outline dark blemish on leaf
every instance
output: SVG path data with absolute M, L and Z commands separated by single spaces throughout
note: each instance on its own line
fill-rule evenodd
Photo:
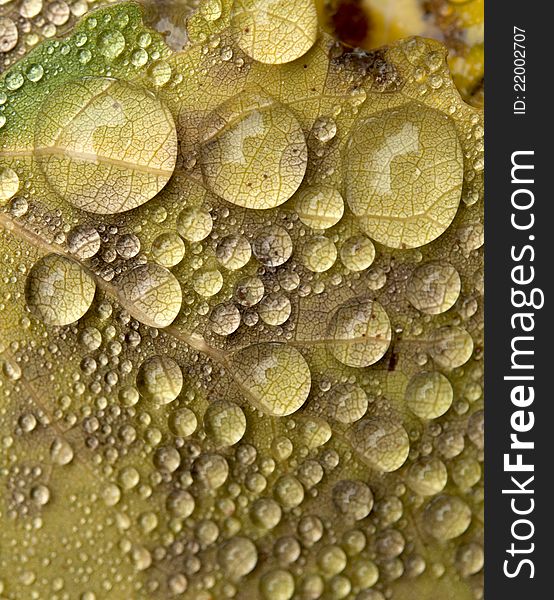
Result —
M 401 86 L 402 81 L 395 65 L 387 60 L 386 49 L 378 49 L 371 51 L 366 51 L 359 49 L 354 50 L 347 48 L 343 48 L 343 53 L 332 59 L 332 63 L 349 71 L 362 80 L 357 84 L 359 85 L 368 78 L 372 79 L 376 87 L 382 92 L 397 91 Z
M 335 12 L 331 15 L 331 20 L 333 28 L 336 34 L 343 42 L 352 46 L 360 46 L 367 37 L 371 27 L 371 24 L 368 16 L 361 5 L 360 0 L 343 0 L 338 2 Z

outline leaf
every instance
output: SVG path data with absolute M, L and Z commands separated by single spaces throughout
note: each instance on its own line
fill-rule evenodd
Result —
M 0 247 L 3 259 L 0 308 L 1 412 L 0 594 L 6 598 L 216 598 L 367 597 L 378 600 L 390 589 L 402 600 L 407 584 L 424 598 L 436 576 L 443 576 L 445 599 L 479 595 L 482 561 L 481 483 L 482 207 L 482 113 L 461 101 L 448 72 L 445 48 L 438 42 L 412 37 L 370 53 L 346 50 L 315 27 L 312 2 L 276 4 L 206 0 L 188 21 L 189 43 L 175 53 L 158 33 L 144 26 L 140 7 L 125 2 L 87 14 L 66 38 L 46 40 L 9 69 L 0 80 Z

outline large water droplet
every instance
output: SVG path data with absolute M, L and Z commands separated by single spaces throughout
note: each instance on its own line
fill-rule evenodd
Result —
M 443 462 L 439 458 L 426 456 L 419 459 L 409 467 L 406 481 L 408 485 L 413 491 L 422 496 L 429 496 L 437 494 L 442 491 L 447 481 L 448 476 L 446 468 Z
M 303 263 L 307 269 L 313 272 L 324 272 L 330 269 L 334 264 L 337 258 L 337 250 L 335 245 L 332 240 L 324 236 L 315 236 L 308 239 L 302 248 L 301 257 Z
M 461 366 L 469 360 L 473 352 L 474 345 L 471 335 L 463 328 L 456 326 L 445 326 L 433 331 L 430 337 L 430 347 L 429 352 L 435 362 L 441 367 L 445 369 L 453 369 Z
M 274 416 L 285 416 L 293 413 L 303 405 L 308 396 L 311 385 L 311 377 L 309 368 L 304 358 L 295 348 L 277 343 L 263 343 L 250 346 L 235 353 L 231 358 L 234 378 L 240 385 L 248 400 L 266 414 Z
M 344 266 L 350 270 L 355 272 L 362 271 L 369 268 L 375 259 L 375 248 L 371 240 L 367 237 L 363 235 L 359 235 L 348 238 L 340 250 L 340 257 Z
M 224 543 L 219 550 L 217 555 L 219 564 L 229 578 L 234 579 L 239 578 L 251 572 L 257 564 L 258 556 L 256 547 L 250 539 L 243 537 L 234 537 Z
M 232 24 L 236 32 L 238 44 L 244 52 L 257 61 L 270 64 L 279 64 L 293 61 L 305 54 L 313 45 L 317 38 L 317 13 L 314 0 L 296 0 L 292 2 L 285 0 L 237 0 L 234 5 Z
M 275 569 L 264 574 L 261 578 L 259 584 L 260 593 L 263 600 L 290 600 L 293 596 L 295 589 L 295 585 L 293 576 L 289 571 L 282 569 Z
M 94 227 L 86 225 L 81 225 L 72 229 L 67 236 L 67 245 L 70 252 L 80 259 L 87 259 L 97 254 L 101 245 L 101 239 L 99 233 Z
M 173 274 L 166 269 L 154 263 L 149 263 L 136 267 L 126 272 L 119 278 L 117 283 L 120 297 L 125 307 L 132 316 L 149 326 L 162 328 L 171 324 L 175 319 L 181 308 L 182 300 L 182 291 L 179 283 Z
M 314 229 L 326 229 L 331 227 L 338 223 L 342 217 L 344 212 L 344 202 L 340 193 L 334 187 L 323 185 L 319 185 L 304 189 L 297 194 L 296 199 L 296 210 L 302 222 L 306 225 Z
M 361 368 L 373 364 L 382 358 L 388 349 L 392 335 L 390 322 L 386 312 L 377 301 L 354 299 L 339 307 L 333 316 L 328 328 L 329 347 L 333 354 L 341 363 L 353 367 Z
M 281 205 L 291 197 L 301 184 L 307 165 L 307 148 L 303 131 L 293 114 L 285 107 L 266 97 L 254 94 L 244 94 L 228 101 L 211 114 L 206 123 L 201 154 L 201 166 L 206 183 L 212 191 L 233 204 L 254 209 L 268 209 Z
M 423 419 L 433 419 L 443 415 L 451 406 L 453 398 L 453 390 L 449 381 L 445 376 L 438 372 L 421 372 L 412 377 L 406 389 L 405 398 L 408 406 L 414 414 Z
M 137 376 L 137 387 L 142 396 L 159 404 L 166 404 L 175 400 L 181 391 L 183 384 L 183 377 L 181 369 L 177 363 L 169 357 L 160 355 L 149 358 L 143 362 L 139 369 Z
M 178 216 L 176 226 L 179 233 L 184 239 L 190 242 L 198 242 L 204 239 L 211 233 L 213 225 L 212 217 L 208 211 L 202 208 L 185 208 Z
M 408 435 L 401 424 L 389 418 L 369 417 L 361 420 L 356 424 L 351 432 L 353 447 L 373 468 L 385 472 L 391 472 L 397 470 L 407 459 L 410 447 Z
M 8 17 L 2 16 L 0 18 L 0 52 L 5 53 L 13 49 L 17 44 L 19 37 L 19 35 L 17 27 L 13 20 Z
M 430 500 L 424 511 L 424 525 L 429 534 L 440 540 L 447 540 L 455 538 L 459 536 L 466 531 L 470 524 L 471 520 L 471 510 L 463 500 L 458 497 L 444 494 Z
M 258 309 L 258 313 L 260 317 L 267 325 L 274 326 L 279 326 L 286 322 L 290 316 L 292 308 L 291 303 L 288 297 L 281 293 L 270 293 L 260 303 Z
M 292 239 L 285 229 L 276 225 L 260 229 L 256 232 L 253 247 L 253 251 L 256 258 L 263 264 L 267 266 L 274 267 L 284 264 L 292 255 L 293 247 Z
M 51 187 L 63 198 L 78 208 L 94 213 L 109 214 L 125 211 L 137 207 L 154 197 L 166 184 L 173 173 L 177 154 L 177 138 L 175 126 L 171 113 L 160 101 L 144 89 L 117 80 L 105 78 L 87 78 L 69 83 L 48 95 L 37 120 L 35 139 L 35 155 Z
M 0 206 L 6 203 L 19 191 L 20 181 L 16 172 L 7 167 L 0 168 Z
M 246 420 L 243 410 L 237 405 L 228 401 L 217 401 L 209 406 L 204 416 L 204 427 L 206 432 L 217 446 L 232 446 L 241 440 L 246 430 Z
M 334 386 L 329 392 L 325 398 L 326 402 L 325 406 L 326 412 L 329 416 L 345 424 L 355 422 L 362 418 L 367 410 L 368 404 L 368 398 L 366 393 L 358 384 L 345 383 Z
M 459 274 L 451 264 L 432 261 L 419 266 L 413 273 L 408 283 L 406 295 L 411 304 L 420 311 L 429 314 L 440 314 L 450 309 L 458 299 L 461 288 L 461 282 Z
M 353 518 L 355 520 L 360 520 L 364 518 L 371 512 L 373 505 L 373 495 L 368 485 L 361 481 L 357 480 L 342 480 L 335 485 L 332 492 L 333 503 L 344 516 Z
M 159 235 L 153 242 L 151 250 L 152 258 L 159 264 L 167 268 L 173 267 L 182 261 L 185 255 L 185 246 L 183 241 L 175 232 L 168 232 Z
M 106 31 L 99 36 L 97 43 L 100 53 L 110 61 L 112 61 L 122 54 L 125 48 L 125 38 L 121 32 L 117 31 Z
M 231 234 L 225 237 L 218 243 L 216 250 L 216 256 L 221 265 L 225 268 L 232 271 L 240 269 L 247 264 L 251 257 L 252 251 L 249 241 L 244 236 Z
M 25 296 L 28 308 L 46 324 L 63 326 L 76 322 L 87 312 L 93 302 L 96 286 L 94 279 L 75 261 L 56 254 L 49 254 L 41 259 L 33 266 L 28 275 L 25 287 Z
M 435 110 L 414 102 L 375 114 L 356 125 L 349 142 L 344 164 L 346 197 L 348 204 L 366 233 L 379 242 L 393 248 L 413 248 L 429 243 L 443 233 L 451 223 L 457 211 L 461 195 L 463 176 L 463 155 L 454 124 L 447 116 Z
M 218 304 L 212 311 L 210 317 L 210 322 L 212 330 L 217 334 L 222 336 L 226 336 L 230 335 L 236 331 L 240 325 L 241 321 L 241 316 L 237 307 L 233 303 Z

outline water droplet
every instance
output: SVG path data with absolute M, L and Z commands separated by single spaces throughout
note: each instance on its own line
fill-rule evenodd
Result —
M 434 419 L 443 415 L 451 406 L 453 399 L 453 390 L 449 381 L 445 376 L 438 372 L 422 372 L 413 376 L 407 386 L 405 396 L 407 404 L 411 411 L 417 416 L 423 419 Z
M 302 261 L 308 270 L 315 272 L 324 272 L 330 269 L 334 264 L 337 258 L 337 250 L 333 241 L 323 236 L 316 236 L 308 239 L 303 246 L 301 254 Z
M 335 121 L 331 117 L 323 116 L 317 118 L 312 128 L 312 132 L 315 137 L 318 141 L 322 143 L 326 143 L 332 140 L 335 136 L 337 132 L 337 126 Z
M 293 3 L 282 0 L 274 0 L 269 4 L 264 0 L 237 0 L 234 4 L 234 9 L 232 15 L 232 25 L 236 32 L 238 44 L 243 51 L 256 61 L 269 64 L 280 64 L 294 61 L 309 51 L 317 39 L 318 27 L 317 13 L 315 3 L 311 0 L 297 0 Z
M 365 518 L 371 511 L 373 507 L 373 495 L 371 490 L 367 484 L 358 480 L 341 480 L 333 487 L 332 494 L 333 503 L 343 516 L 352 518 L 357 521 Z
M 183 260 L 186 251 L 184 241 L 175 233 L 170 232 L 159 235 L 152 244 L 151 253 L 154 260 L 163 267 L 170 268 L 177 265 Z
M 87 225 L 82 225 L 76 227 L 71 230 L 67 237 L 68 250 L 78 258 L 83 259 L 87 259 L 97 254 L 100 248 L 101 242 L 100 235 L 96 229 Z
M 340 253 L 340 257 L 343 265 L 351 271 L 356 272 L 362 271 L 368 269 L 372 264 L 375 258 L 375 248 L 372 241 L 367 237 L 363 235 L 359 235 L 348 238 L 341 248 Z
M 161 60 L 153 63 L 148 70 L 149 77 L 153 84 L 157 87 L 162 87 L 170 81 L 172 74 L 172 69 L 170 65 L 165 61 Z
M 408 436 L 403 426 L 392 419 L 373 417 L 365 417 L 357 423 L 351 433 L 353 447 L 360 456 L 368 462 L 370 466 L 380 471 L 387 472 L 393 472 L 402 466 L 407 459 L 410 447 Z
M 260 498 L 253 503 L 251 510 L 251 518 L 255 525 L 267 530 L 272 530 L 278 525 L 281 520 L 282 514 L 282 509 L 276 501 L 270 498 Z
M 188 585 L 188 581 L 185 575 L 179 573 L 172 575 L 168 578 L 168 587 L 170 592 L 172 596 L 177 596 L 184 593 L 187 589 Z
M 291 307 L 291 303 L 288 297 L 281 293 L 273 293 L 267 295 L 260 303 L 258 309 L 258 313 L 260 317 L 267 325 L 274 326 L 279 326 L 286 322 L 290 316 L 292 308 Z
M 148 61 L 148 53 L 144 49 L 140 48 L 133 52 L 131 58 L 131 62 L 135 67 L 139 68 L 145 65 Z
M 407 484 L 413 491 L 422 496 L 429 496 L 437 494 L 443 490 L 446 484 L 448 476 L 446 468 L 444 464 L 440 459 L 433 457 L 421 457 L 414 463 L 409 468 L 406 480 Z
M 12 71 L 7 74 L 4 81 L 5 81 L 6 86 L 9 90 L 13 91 L 17 90 L 22 87 L 25 82 L 23 75 L 21 73 Z
M 50 447 L 50 456 L 53 462 L 54 463 L 61 466 L 69 464 L 73 460 L 74 454 L 73 449 L 69 443 L 62 438 L 55 438 Z
M 217 305 L 212 311 L 210 317 L 210 323 L 212 331 L 217 334 L 222 336 L 226 336 L 230 335 L 236 331 L 240 325 L 241 321 L 241 316 L 237 307 L 231 303 Z
M 27 19 L 31 19 L 37 16 L 40 12 L 42 8 L 43 4 L 42 0 L 23 0 L 20 8 L 20 12 L 21 16 Z
M 364 390 L 357 384 L 344 383 L 334 386 L 330 391 L 326 397 L 326 413 L 332 418 L 346 424 L 355 422 L 362 418 L 367 411 L 368 403 L 368 397 Z
M 307 363 L 301 354 L 295 348 L 277 343 L 263 343 L 250 346 L 240 350 L 231 356 L 231 363 L 235 380 L 240 384 L 248 400 L 265 413 L 272 416 L 283 416 L 291 414 L 298 410 L 304 403 L 308 396 L 311 385 L 311 376 Z
M 232 446 L 241 440 L 246 430 L 246 418 L 241 408 L 237 405 L 228 401 L 218 401 L 209 405 L 204 416 L 204 428 L 209 437 L 214 441 L 217 446 Z
M 254 569 L 257 563 L 258 555 L 256 547 L 250 539 L 243 537 L 234 537 L 224 543 L 219 550 L 217 556 L 219 564 L 224 571 L 226 575 L 232 579 L 237 579 L 246 575 Z
M 27 304 L 32 313 L 48 325 L 67 325 L 78 321 L 88 310 L 93 302 L 96 286 L 94 279 L 77 263 L 72 260 L 56 254 L 50 254 L 37 261 L 28 274 L 25 287 L 25 296 Z
M 343 571 L 347 563 L 347 558 L 343 549 L 336 545 L 330 545 L 322 548 L 317 555 L 317 563 L 323 573 L 330 577 L 334 576 Z
M 220 264 L 225 268 L 232 271 L 241 269 L 248 263 L 251 257 L 252 251 L 249 241 L 244 236 L 238 235 L 228 235 L 218 243 L 216 251 L 216 256 Z
M 118 485 L 112 484 L 108 484 L 102 491 L 102 498 L 104 502 L 107 506 L 114 506 L 120 502 L 121 496 L 121 490 Z
M 49 3 L 46 9 L 45 14 L 47 19 L 56 26 L 60 26 L 65 24 L 69 20 L 70 14 L 70 9 L 67 3 L 63 0 L 56 0 L 53 2 Z
M 150 33 L 146 32 L 139 34 L 138 41 L 138 45 L 142 48 L 147 48 L 151 45 L 152 41 L 152 37 Z
M 424 511 L 424 517 L 423 521 L 425 528 L 429 534 L 439 540 L 447 540 L 455 538 L 459 536 L 466 531 L 470 524 L 471 520 L 471 510 L 463 500 L 457 497 L 444 494 L 432 499 L 426 507 Z
M 166 504 L 169 512 L 174 516 L 184 519 L 188 517 L 193 513 L 195 506 L 195 502 L 193 497 L 187 490 L 177 490 L 172 492 L 168 495 Z
M 46 505 L 49 501 L 50 497 L 50 491 L 48 487 L 42 484 L 34 486 L 31 490 L 31 498 L 37 505 L 42 506 Z
M 253 94 L 244 94 L 230 100 L 216 109 L 207 120 L 201 152 L 201 166 L 205 181 L 211 191 L 233 204 L 254 209 L 268 209 L 281 205 L 291 197 L 301 184 L 307 165 L 307 147 L 303 132 L 295 117 L 288 109 L 268 98 Z
M 88 37 L 86 33 L 81 31 L 74 34 L 74 40 L 76 47 L 80 48 L 84 46 L 88 41 Z
M 196 430 L 198 424 L 196 416 L 193 411 L 187 408 L 182 408 L 172 413 L 169 419 L 169 429 L 176 435 L 182 437 L 187 437 L 193 434 Z
M 244 306 L 249 307 L 253 306 L 259 302 L 263 298 L 264 292 L 264 286 L 262 281 L 257 277 L 246 277 L 238 280 L 235 290 L 235 296 L 238 303 Z
M 160 404 L 167 404 L 175 400 L 178 396 L 183 386 L 183 376 L 180 366 L 170 357 L 158 355 L 145 360 L 140 367 L 137 376 L 137 387 L 141 395 L 147 399 Z
M 221 291 L 224 282 L 222 274 L 216 269 L 209 269 L 207 270 L 199 271 L 194 274 L 192 284 L 194 290 L 201 296 L 207 298 L 214 296 Z
M 265 600 L 290 600 L 294 594 L 295 588 L 294 579 L 290 572 L 282 569 L 276 569 L 266 573 L 261 577 L 259 587 L 262 599 Z
M 314 229 L 326 229 L 338 224 L 344 213 L 344 201 L 340 193 L 334 187 L 323 185 L 319 185 L 310 187 L 300 191 L 296 196 L 296 210 L 302 222 L 306 225 Z
M 178 451 L 174 448 L 170 446 L 166 446 L 157 449 L 154 454 L 153 461 L 156 468 L 172 473 L 178 469 L 181 462 L 181 458 Z
M 131 553 L 131 558 L 133 563 L 135 567 L 138 571 L 143 571 L 147 569 L 151 566 L 152 562 L 152 557 L 149 551 L 145 548 L 139 546 L 133 549 Z
M 78 55 L 79 61 L 83 64 L 88 64 L 92 59 L 92 53 L 89 49 L 85 48 L 80 51 Z
M 345 185 L 347 202 L 366 233 L 378 242 L 393 248 L 409 248 L 422 246 L 434 240 L 447 229 L 456 214 L 460 200 L 463 177 L 463 155 L 454 124 L 446 115 L 417 103 L 411 102 L 400 107 L 376 114 L 356 125 L 345 156 Z
M 107 31 L 99 35 L 97 43 L 100 52 L 107 60 L 111 62 L 121 55 L 125 48 L 126 43 L 125 38 L 121 32 L 117 31 Z
M 256 258 L 263 264 L 267 266 L 274 267 L 284 264 L 292 255 L 293 247 L 292 239 L 286 230 L 279 226 L 270 226 L 270 227 L 258 230 L 255 235 L 255 239 L 253 245 L 253 251 Z
M 440 314 L 450 309 L 458 299 L 461 288 L 461 282 L 459 274 L 453 266 L 447 263 L 432 261 L 419 266 L 413 273 L 408 283 L 406 293 L 407 298 L 414 307 L 427 314 Z
M 132 316 L 149 326 L 163 328 L 171 324 L 177 316 L 181 308 L 182 302 L 182 293 L 180 285 L 175 276 L 166 269 L 154 263 L 148 263 L 140 265 L 124 273 L 118 280 L 119 295 L 125 307 Z
M 177 230 L 184 239 L 190 242 L 198 242 L 204 239 L 211 233 L 213 225 L 212 217 L 208 211 L 202 208 L 186 208 L 178 215 L 177 222 Z
M 19 36 L 17 27 L 13 20 L 8 17 L 2 16 L 0 18 L 0 52 L 6 53 L 13 49 L 17 44 Z
M 304 499 L 305 493 L 302 485 L 296 477 L 292 475 L 282 475 L 277 481 L 274 486 L 273 492 L 276 499 L 283 508 L 288 509 L 294 508 L 300 505 Z
M 125 234 L 118 237 L 115 248 L 118 255 L 122 258 L 127 260 L 134 257 L 139 253 L 141 245 L 139 239 L 136 235 L 132 234 Z
M 101 214 L 111 214 L 126 211 L 147 202 L 163 188 L 173 174 L 177 153 L 177 137 L 172 115 L 154 96 L 142 89 L 117 80 L 101 78 L 87 78 L 68 83 L 49 95 L 41 109 L 42 118 L 38 118 L 35 136 L 35 154 L 50 185 L 60 196 L 78 208 Z
M 334 314 L 328 327 L 329 347 L 336 359 L 348 366 L 360 368 L 374 364 L 384 356 L 390 345 L 392 333 L 389 319 L 383 307 L 377 301 L 354 299 L 340 306 Z
M 41 80 L 44 74 L 44 68 L 39 64 L 32 64 L 27 68 L 26 73 L 28 79 L 32 82 L 37 82 Z
M 463 328 L 456 326 L 445 326 L 433 331 L 431 335 L 429 353 L 437 364 L 444 369 L 453 369 L 461 366 L 467 362 L 472 356 L 474 346 L 471 335 Z
M 0 170 L 0 205 L 4 205 L 18 192 L 20 185 L 19 177 L 15 171 L 8 167 L 2 167 Z
M 194 471 L 199 480 L 211 490 L 219 489 L 227 480 L 229 473 L 229 466 L 224 457 L 217 454 L 203 454 L 194 462 Z
M 483 568 L 484 562 L 484 554 L 483 547 L 477 543 L 473 542 L 471 543 L 462 545 L 457 551 L 456 560 L 456 564 L 463 577 L 468 577 L 477 573 Z
M 118 481 L 125 491 L 126 490 L 132 489 L 137 486 L 140 480 L 140 475 L 138 471 L 133 467 L 127 467 L 123 469 L 119 474 Z

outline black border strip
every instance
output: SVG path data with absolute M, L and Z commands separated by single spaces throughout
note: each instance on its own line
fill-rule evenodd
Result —
M 486 463 L 485 554 L 485 600 L 515 600 L 554 597 L 549 584 L 554 575 L 554 417 L 554 353 L 549 350 L 554 343 L 554 329 L 550 306 L 554 275 L 554 187 L 550 179 L 554 174 L 554 150 L 549 142 L 553 135 L 554 94 L 551 41 L 554 37 L 552 2 L 516 2 L 512 0 L 485 0 L 485 193 L 486 266 L 485 271 L 485 330 L 486 346 L 485 393 Z M 534 266 L 534 282 L 519 289 L 541 288 L 545 296 L 544 308 L 517 309 L 511 303 L 512 267 L 525 263 L 523 274 L 527 277 Z M 522 331 L 511 327 L 512 314 L 525 311 L 534 312 L 533 341 L 517 342 L 519 347 L 534 351 L 534 355 L 525 355 L 527 362 L 534 365 L 533 369 L 511 370 L 512 351 L 511 342 Z M 514 63 L 514 26 L 525 30 L 525 90 L 514 89 Z M 516 426 L 527 426 L 534 415 L 534 423 L 529 432 L 519 434 L 521 439 L 534 442 L 534 449 L 510 450 L 510 434 L 514 433 L 512 415 L 519 410 L 524 410 L 521 420 L 514 416 Z M 511 183 L 512 153 L 527 150 L 535 154 L 517 155 L 516 161 L 534 165 L 531 183 Z M 511 399 L 511 391 L 515 385 L 534 386 L 535 399 L 527 407 L 515 406 Z M 515 211 L 511 205 L 514 191 L 521 188 L 533 191 L 534 205 L 527 211 Z M 511 452 L 512 464 L 520 451 L 524 462 L 534 466 L 533 472 L 508 472 L 504 465 L 504 454 Z M 511 526 L 519 519 L 528 519 L 535 530 L 528 540 L 515 540 Z M 532 230 L 517 230 L 511 223 L 512 211 L 522 220 L 533 213 L 536 220 Z M 529 477 L 535 478 L 525 486 L 526 493 L 502 493 L 503 489 L 517 489 L 510 477 L 515 476 L 522 486 Z M 529 524 L 519 522 L 513 531 L 525 538 L 533 529 Z M 527 243 L 534 247 L 535 257 L 529 249 L 519 262 L 511 258 L 512 249 L 517 256 Z M 519 382 L 503 379 L 514 374 L 535 376 L 533 381 Z M 515 100 L 525 100 L 525 114 L 514 114 Z M 529 515 L 516 515 L 513 510 L 527 510 L 533 508 Z M 518 170 L 515 179 L 526 179 L 524 170 Z M 515 194 L 522 204 L 526 192 Z M 519 572 L 510 578 L 504 571 Z M 510 553 L 512 542 L 517 551 Z M 520 564 L 525 558 L 533 562 Z

